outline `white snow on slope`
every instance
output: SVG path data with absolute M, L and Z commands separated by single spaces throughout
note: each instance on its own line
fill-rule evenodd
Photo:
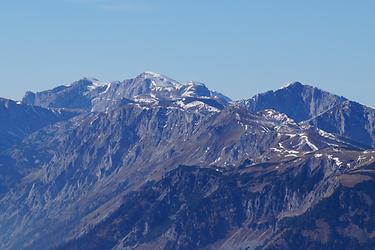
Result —
M 309 139 L 307 135 L 301 135 L 301 140 L 299 144 L 298 145 L 298 146 L 302 146 L 302 145 L 306 144 L 314 151 L 316 151 L 320 149 L 315 145 L 309 141 Z

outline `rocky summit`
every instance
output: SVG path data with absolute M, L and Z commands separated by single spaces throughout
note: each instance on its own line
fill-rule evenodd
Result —
M 122 81 L 103 82 L 93 78 L 84 78 L 70 84 L 35 93 L 27 92 L 22 101 L 0 100 L 0 249 L 182 249 L 375 249 L 375 110 L 371 108 L 317 88 L 296 82 L 274 91 L 269 91 L 245 100 L 232 100 L 224 95 L 208 88 L 205 84 L 193 81 L 182 83 L 157 73 L 145 72 L 134 78 Z

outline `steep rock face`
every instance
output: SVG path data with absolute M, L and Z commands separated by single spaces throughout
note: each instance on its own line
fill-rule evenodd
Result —
M 353 249 L 371 249 L 375 240 L 367 240 L 375 229 L 372 214 L 375 210 L 373 203 L 375 196 L 371 191 L 374 187 L 374 157 L 374 152 L 369 153 L 367 160 L 346 167 L 337 168 L 337 163 L 329 157 L 329 151 L 318 157 L 314 154 L 297 159 L 266 165 L 262 164 L 248 165 L 240 170 L 236 169 L 222 171 L 209 168 L 183 166 L 169 172 L 160 181 L 147 183 L 140 190 L 124 196 L 120 207 L 101 223 L 84 234 L 61 246 L 60 249 L 80 249 L 84 247 L 91 249 L 253 249 L 300 249 L 301 245 L 314 249 L 348 248 Z M 359 157 L 363 153 L 348 151 L 335 154 L 346 164 L 354 156 Z M 352 235 L 353 228 L 356 233 Z
M 275 91 L 271 91 L 261 94 L 259 94 L 244 102 L 248 109 L 252 112 L 254 112 L 266 109 L 272 109 L 285 114 L 297 122 L 305 121 L 316 116 L 341 103 L 346 100 L 344 97 L 340 97 L 313 87 L 296 82 L 285 87 Z
M 61 86 L 54 88 L 54 89 L 36 93 L 31 92 L 27 92 L 25 96 L 22 101 L 25 104 L 39 106 L 47 108 L 60 108 L 77 109 L 90 110 L 92 105 L 91 104 L 91 99 L 101 92 L 105 90 L 105 83 L 102 83 L 95 79 L 84 78 L 75 82 L 68 86 Z
M 37 146 L 37 142 L 30 146 L 27 151 L 21 150 L 22 146 L 20 146 L 22 140 L 27 140 L 26 138 L 36 131 L 53 124 L 67 120 L 75 116 L 79 115 L 79 112 L 68 111 L 59 109 L 52 110 L 39 107 L 26 105 L 10 100 L 0 98 L 0 185 L 0 197 L 21 180 L 21 178 L 29 173 L 34 167 L 39 165 L 41 161 L 34 157 L 43 153 L 37 150 L 43 150 L 43 148 Z
M 296 82 L 278 90 L 272 91 L 257 95 L 250 99 L 239 103 L 245 106 L 252 112 L 267 109 L 272 109 L 285 114 L 297 122 L 301 122 L 306 124 L 310 124 L 332 134 L 344 137 L 362 144 L 366 146 L 375 147 L 375 134 L 374 109 L 365 106 L 358 103 L 346 100 L 344 97 L 340 97 L 313 87 Z
M 179 101 L 186 102 L 186 100 L 197 101 L 197 102 L 206 104 L 208 109 L 211 107 L 210 103 L 215 103 L 212 107 L 216 109 L 218 105 L 221 107 L 225 106 L 229 103 L 230 99 L 221 94 L 209 90 L 203 83 L 190 82 L 183 84 L 160 74 L 151 72 L 144 72 L 135 78 L 121 82 L 113 82 L 109 84 L 104 92 L 100 94 L 92 101 L 93 105 L 93 110 L 102 112 L 107 111 L 113 107 L 116 107 L 123 102 L 124 99 L 129 99 L 138 102 L 149 102 L 153 103 L 157 102 L 174 101 Z
M 18 155 L 32 155 L 31 147 L 37 143 L 45 146 L 39 151 L 44 153 L 35 160 L 41 161 L 39 169 L 31 174 L 18 185 L 14 192 L 2 198 L 1 207 L 6 210 L 1 213 L 1 230 L 4 237 L 0 240 L 3 247 L 10 247 L 16 249 L 26 247 L 31 238 L 36 239 L 40 245 L 34 248 L 41 248 L 45 242 L 58 242 L 60 236 L 65 234 L 72 229 L 67 223 L 74 225 L 85 215 L 116 196 L 120 192 L 126 191 L 130 179 L 133 185 L 142 183 L 145 173 L 149 173 L 163 171 L 157 167 L 162 163 L 185 160 L 174 155 L 184 153 L 172 150 L 180 144 L 180 149 L 184 150 L 182 143 L 194 130 L 202 118 L 200 114 L 177 109 L 139 107 L 135 105 L 126 105 L 125 107 L 110 113 L 92 113 L 71 120 L 63 124 L 56 125 L 47 131 L 39 131 L 34 135 L 34 141 L 26 140 Z M 17 235 L 18 241 L 8 241 L 5 235 Z M 185 148 L 189 153 L 196 148 Z M 74 203 L 81 198 L 81 205 Z M 4 155 L 7 157 L 12 159 L 12 155 Z M 45 163 L 41 158 L 48 159 Z
M 375 110 L 352 101 L 346 101 L 341 104 L 336 106 L 320 115 L 308 121 L 308 123 L 312 125 L 320 128 L 325 131 L 343 136 L 362 143 L 362 144 L 370 146 L 375 148 Z
M 54 123 L 68 119 L 78 114 L 77 112 L 73 112 L 62 110 L 50 110 L 38 107 L 26 105 L 10 100 L 0 98 L 0 118 L 1 122 L 0 127 L 0 151 L 1 151 L 19 142 L 28 135 L 37 130 Z
M 347 178 L 363 178 L 363 181 L 353 187 L 340 186 L 331 196 L 323 200 L 304 214 L 296 217 L 286 218 L 279 223 L 278 227 L 278 231 L 269 242 L 263 246 L 263 249 L 299 249 L 303 248 L 316 249 L 372 249 L 375 242 L 373 235 L 374 231 L 374 220 L 375 206 L 373 205 L 374 195 L 373 189 L 375 189 L 373 175 L 366 180 L 366 176 L 351 175 Z
M 123 205 L 107 219 L 83 238 L 61 248 L 64 249 L 78 249 L 89 243 L 88 247 L 92 249 L 110 249 L 119 244 L 118 248 L 133 248 L 141 243 L 144 239 L 149 242 L 165 235 L 165 241 L 153 245 L 157 248 L 172 249 L 195 249 L 199 246 L 204 246 L 215 241 L 219 238 L 224 237 L 227 231 L 233 226 L 238 227 L 242 224 L 244 217 L 241 201 L 241 192 L 230 178 L 224 178 L 222 173 L 211 168 L 181 167 L 172 171 L 158 183 L 149 183 L 142 187 L 141 191 L 129 194 L 123 201 Z
M 3 212 L 0 216 L 0 220 L 4 222 L 0 227 L 2 247 L 15 249 L 22 248 L 39 248 L 47 241 L 59 242 L 70 235 L 84 231 L 103 219 L 118 206 L 117 196 L 139 187 L 148 180 L 158 179 L 166 172 L 181 164 L 207 164 L 215 168 L 229 168 L 240 165 L 244 162 L 259 162 L 284 159 L 292 159 L 317 150 L 327 148 L 332 144 L 342 147 L 356 148 L 355 146 L 336 139 L 323 136 L 314 128 L 298 125 L 284 115 L 270 110 L 256 114 L 252 114 L 241 108 L 234 106 L 228 107 L 220 112 L 202 113 L 197 109 L 191 111 L 169 106 L 144 106 L 125 104 L 120 108 L 108 113 L 91 113 L 74 118 L 64 123 L 53 126 L 47 130 L 40 131 L 33 135 L 33 140 L 26 140 L 17 155 L 33 155 L 30 150 L 36 144 L 41 145 L 39 156 L 32 159 L 41 163 L 38 168 L 14 188 L 15 191 L 2 197 L 0 208 Z M 12 155 L 4 155 L 16 161 Z
M 117 107 L 123 104 L 124 100 L 143 101 L 147 100 L 152 101 L 179 100 L 185 98 L 198 98 L 198 99 L 215 101 L 219 103 L 223 106 L 229 103 L 230 99 L 221 94 L 211 91 L 203 83 L 190 82 L 183 84 L 160 74 L 151 72 L 144 72 L 135 78 L 127 80 L 108 83 L 101 82 L 96 79 L 85 78 L 73 83 L 68 86 L 61 86 L 54 89 L 36 93 L 28 92 L 23 99 L 23 103 L 33 105 L 45 107 L 77 109 L 105 112 Z
M 278 91 L 261 94 L 246 102 L 235 102 L 197 82 L 180 83 L 160 74 L 145 72 L 135 78 L 121 82 L 102 83 L 94 79 L 83 79 L 70 85 L 38 93 L 27 93 L 23 103 L 47 107 L 46 109 L 16 103 L 17 107 L 29 107 L 28 114 L 40 109 L 55 113 L 62 107 L 72 110 L 80 110 L 80 115 L 59 123 L 52 122 L 25 136 L 16 146 L 0 152 L 0 249 L 50 249 L 57 247 L 64 249 L 257 249 L 298 249 L 298 245 L 315 249 L 327 249 L 348 247 L 365 249 L 371 247 L 374 232 L 372 215 L 374 208 L 373 184 L 375 152 L 369 149 L 370 143 L 363 143 L 363 138 L 371 138 L 372 111 L 360 105 L 346 104 L 346 99 L 297 82 Z

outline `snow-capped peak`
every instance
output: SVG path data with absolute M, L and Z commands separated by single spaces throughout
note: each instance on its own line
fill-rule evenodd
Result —
M 172 86 L 180 87 L 181 85 L 179 82 L 161 74 L 154 72 L 149 71 L 145 71 L 136 77 L 136 79 L 148 79 L 152 81 L 153 85 L 157 87 Z
M 107 86 L 110 83 L 104 82 L 103 82 L 95 78 L 90 77 L 86 77 L 81 80 L 82 82 L 82 80 L 87 82 L 90 84 L 87 87 L 88 90 L 91 91 L 92 91 L 98 88 L 99 87 Z
M 184 85 L 191 86 L 202 86 L 206 87 L 207 86 L 203 83 L 195 81 L 189 80 L 191 81 L 189 81 Z
M 104 86 L 108 85 L 108 83 L 104 82 L 101 81 L 95 78 L 91 77 L 83 77 L 83 78 L 77 81 L 72 83 L 69 85 L 70 87 L 79 86 L 88 86 L 90 88 Z
M 154 77 L 159 78 L 157 77 L 162 77 L 162 75 L 158 73 L 150 71 L 146 71 L 141 74 L 139 75 Z

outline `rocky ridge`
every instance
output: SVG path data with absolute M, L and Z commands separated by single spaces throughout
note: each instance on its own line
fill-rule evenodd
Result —
M 193 82 L 182 84 L 158 73 L 146 72 L 133 79 L 118 82 L 106 83 L 86 78 L 69 85 L 37 93 L 28 92 L 19 106 L 54 114 L 64 111 L 73 114 L 28 131 L 15 145 L 0 153 L 0 177 L 3 181 L 0 193 L 0 246 L 4 249 L 83 249 L 170 249 L 297 249 L 299 245 L 314 249 L 351 248 L 371 249 L 374 229 L 372 219 L 374 196 L 370 190 L 374 184 L 373 109 L 347 100 L 319 89 L 298 83 L 242 101 L 232 101 L 223 95 L 208 89 L 204 84 Z

